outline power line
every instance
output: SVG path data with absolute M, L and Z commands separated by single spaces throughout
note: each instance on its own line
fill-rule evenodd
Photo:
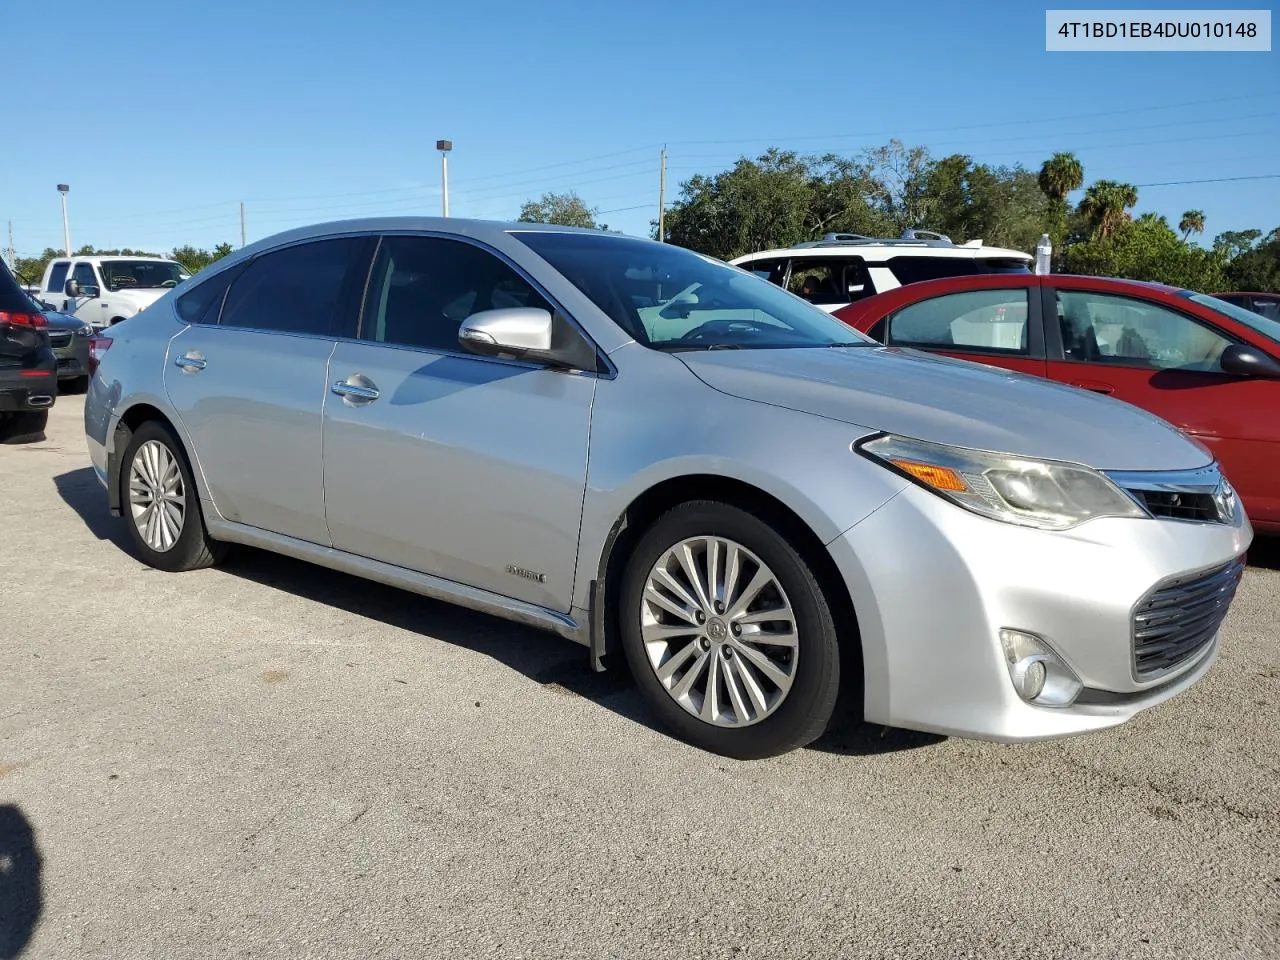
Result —
M 931 133 L 1060 122 L 1070 120 L 1122 115 L 1246 100 L 1280 95 L 1278 91 L 1243 95 L 1154 106 L 1126 108 L 1118 110 L 1093 112 L 1030 120 L 1023 118 L 1015 120 L 963 125 L 890 131 L 843 134 L 813 135 L 715 140 L 696 140 L 672 141 L 668 143 L 688 145 L 726 145 L 740 143 L 785 142 L 801 140 L 844 139 L 865 137 L 898 136 L 904 134 L 916 135 L 923 133 Z
M 1204 184 L 1215 183 L 1249 181 L 1271 179 L 1280 179 L 1280 173 L 1276 174 L 1270 174 L 1230 177 L 1171 181 L 1135 184 L 1135 188 L 1144 188 L 1177 185 Z

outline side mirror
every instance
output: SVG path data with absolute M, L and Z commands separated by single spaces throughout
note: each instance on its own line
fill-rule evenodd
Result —
M 1264 379 L 1280 380 L 1280 362 L 1254 346 L 1239 343 L 1229 345 L 1224 349 L 1220 357 L 1220 364 L 1224 372 L 1236 376 Z
M 502 308 L 478 312 L 466 318 L 459 328 L 459 342 L 473 352 L 489 355 L 510 355 L 521 357 L 531 354 L 548 354 L 552 344 L 552 314 L 546 310 L 534 308 Z
M 65 287 L 66 294 L 70 297 L 77 298 L 81 297 L 94 298 L 98 297 L 100 293 L 99 288 L 95 285 L 86 284 L 82 286 L 77 280 L 66 280 Z
M 568 322 L 545 309 L 520 307 L 493 309 L 475 313 L 465 319 L 459 327 L 458 342 L 466 349 L 479 355 L 524 359 L 569 369 L 594 371 L 598 368 L 595 349 Z

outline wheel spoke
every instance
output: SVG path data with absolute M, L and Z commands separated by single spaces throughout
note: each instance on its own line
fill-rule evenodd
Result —
M 651 584 L 646 587 L 644 595 L 646 601 L 657 606 L 671 614 L 695 626 L 697 625 L 696 615 L 695 611 L 688 609 L 678 604 L 661 593 Z
M 738 637 L 740 642 L 756 645 L 760 644 L 792 648 L 798 647 L 799 638 L 793 626 L 789 625 L 787 630 L 775 632 L 762 631 L 744 632 Z
M 721 657 L 717 652 L 708 657 L 708 668 L 702 707 L 700 715 L 704 721 L 714 723 L 719 714 L 719 680 L 721 669 Z
M 758 717 L 767 712 L 767 699 L 753 670 L 745 658 L 740 656 L 735 658 L 738 673 L 750 701 Z
M 725 615 L 730 619 L 737 619 L 757 597 L 763 589 L 773 581 L 773 574 L 765 566 L 759 566 L 751 580 L 738 597 L 734 599 L 733 603 Z
M 678 651 L 672 654 L 666 661 L 656 668 L 656 676 L 666 686 L 675 674 L 699 649 L 698 641 L 694 640 Z
M 733 599 L 741 569 L 741 552 L 735 544 L 729 543 L 726 546 L 726 558 L 724 578 L 721 599 L 727 609 Z
M 738 672 L 741 665 L 740 658 L 736 657 L 725 662 L 722 673 L 736 720 L 740 724 L 745 722 L 751 717 L 749 708 L 744 700 L 738 677 Z
M 780 691 L 785 693 L 791 686 L 791 676 L 785 672 L 766 655 L 747 645 L 739 645 L 736 650 L 770 680 Z
M 691 610 L 695 611 L 701 606 L 698 600 L 689 593 L 681 583 L 673 577 L 665 567 L 659 567 L 655 572 L 653 578 L 673 593 Z
M 707 663 L 711 658 L 709 651 L 702 650 L 693 664 L 676 685 L 670 688 L 670 695 L 678 701 L 682 700 L 689 692 L 702 673 Z
M 695 624 L 641 624 L 641 631 L 642 639 L 648 644 L 673 641 L 681 637 L 696 637 L 700 629 Z
M 721 600 L 719 580 L 720 542 L 717 538 L 710 537 L 705 540 L 708 593 L 708 600 L 713 604 Z M 708 616 L 712 611 L 708 609 Z
M 695 592 L 700 606 L 705 610 L 710 610 L 711 602 L 701 576 L 697 569 L 697 565 L 688 542 L 680 545 L 676 553 L 677 558 L 684 572 Z

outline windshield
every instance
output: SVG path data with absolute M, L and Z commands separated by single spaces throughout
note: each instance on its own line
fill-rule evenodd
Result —
M 1183 290 L 1179 294 L 1198 304 L 1225 315 L 1273 341 L 1280 343 L 1280 321 L 1258 314 L 1236 305 L 1204 294 Z
M 512 234 L 538 253 L 638 342 L 660 350 L 688 350 L 730 348 L 749 349 L 878 345 L 817 308 L 746 271 L 676 246 L 626 237 L 550 232 L 517 232 Z
M 128 260 L 102 261 L 100 267 L 104 283 L 111 290 L 150 288 L 172 288 L 189 277 L 189 273 L 178 263 L 165 261 Z

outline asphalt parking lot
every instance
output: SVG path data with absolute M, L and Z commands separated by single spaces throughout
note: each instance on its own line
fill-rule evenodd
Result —
M 279 557 L 243 550 L 218 569 L 173 576 L 135 562 L 86 462 L 79 397 L 59 398 L 45 443 L 0 449 L 0 957 L 771 957 L 1278 957 L 1280 946 L 1280 547 L 1261 543 L 1227 624 L 1223 658 L 1204 683 L 1119 730 L 1065 741 L 1014 748 L 875 729 L 839 730 L 814 747 L 770 762 L 738 763 L 698 752 L 652 728 L 625 676 L 591 674 L 584 650 L 559 639 Z

